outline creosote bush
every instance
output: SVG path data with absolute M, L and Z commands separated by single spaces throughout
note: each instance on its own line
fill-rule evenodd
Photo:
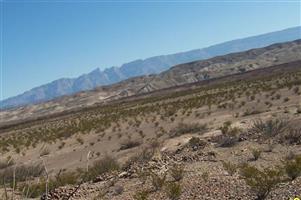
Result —
M 175 181 L 179 181 L 183 178 L 185 170 L 184 172 L 184 166 L 182 165 L 175 165 L 171 168 L 170 169 L 170 173 L 173 178 Z
M 151 182 L 155 190 L 156 191 L 161 190 L 165 184 L 166 180 L 166 174 L 164 174 L 160 175 L 153 172 L 150 173 L 151 177 Z
M 136 200 L 147 200 L 149 195 L 149 192 L 145 190 L 141 191 L 139 191 L 134 194 L 133 198 Z
M 281 170 L 274 169 L 268 168 L 261 170 L 257 169 L 256 167 L 245 164 L 240 169 L 240 173 L 242 177 L 247 182 L 245 183 L 249 186 L 256 196 L 258 200 L 265 200 L 271 191 L 275 186 L 283 181 L 282 172 Z
M 49 179 L 48 184 L 48 190 L 50 191 L 54 189 L 68 184 L 73 185 L 77 183 L 78 183 L 78 174 L 75 172 L 62 172 L 64 173 L 59 173 L 55 176 Z M 40 196 L 45 193 L 46 189 L 46 180 L 47 179 L 43 178 L 39 180 L 41 181 L 36 182 L 34 181 L 30 183 L 22 183 L 18 188 L 19 191 L 24 193 L 24 196 L 26 196 L 30 198 L 35 198 Z
M 182 188 L 180 184 L 181 183 L 175 182 L 169 182 L 171 183 L 166 183 L 165 187 L 165 191 L 170 200 L 176 200 L 180 198 L 182 192 Z
M 300 145 L 301 143 L 301 128 L 297 129 L 291 129 L 286 132 L 281 138 L 281 142 L 284 143 L 286 143 L 292 145 Z
M 266 121 L 265 122 L 260 119 L 256 120 L 255 120 L 250 130 L 250 132 L 254 133 L 258 133 L 263 135 L 264 137 L 268 138 L 273 137 L 280 134 L 285 132 L 288 129 L 289 125 L 288 121 L 287 120 L 279 119 L 270 119 Z
M 252 152 L 253 158 L 255 161 L 259 159 L 261 155 L 262 151 L 258 149 L 253 149 Z
M 109 172 L 117 170 L 119 170 L 120 167 L 118 161 L 117 163 L 116 159 L 110 156 L 106 155 L 105 157 L 99 160 L 95 161 L 91 167 L 89 169 L 87 173 L 86 171 L 83 175 L 84 180 L 92 180 L 96 178 L 99 175 Z
M 294 159 L 285 161 L 284 163 L 284 167 L 283 167 L 286 174 L 291 180 L 293 180 L 300 176 L 301 176 L 301 155 L 297 155 L 299 156 L 294 156 Z
M 238 169 L 237 165 L 230 162 L 222 161 L 223 168 L 227 171 L 228 174 L 232 176 L 237 172 L 237 167 Z
M 137 163 L 141 164 L 148 161 L 153 157 L 155 150 L 156 149 L 148 148 L 144 148 L 135 155 L 128 159 L 124 165 L 122 167 L 123 170 L 127 170 L 132 164 Z

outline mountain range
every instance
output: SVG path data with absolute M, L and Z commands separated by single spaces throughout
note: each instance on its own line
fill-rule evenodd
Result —
M 1 108 L 6 108 L 15 107 L 47 101 L 55 98 L 76 93 L 82 91 L 90 90 L 100 86 L 113 84 L 130 78 L 144 75 L 157 74 L 169 69 L 174 66 L 179 64 L 202 60 L 235 52 L 245 51 L 251 49 L 264 47 L 276 43 L 291 41 L 301 38 L 301 27 L 295 27 L 279 31 L 231 41 L 204 48 L 174 54 L 151 57 L 143 60 L 139 59 L 125 64 L 119 67 L 112 67 L 101 70 L 98 68 L 87 74 L 82 75 L 76 78 L 65 78 L 59 79 L 47 84 L 34 88 L 19 95 L 1 101 Z M 217 66 L 215 71 L 211 71 L 210 73 L 199 75 L 205 78 L 215 77 L 215 74 L 221 66 Z M 151 90 L 151 87 L 156 87 L 157 83 L 154 81 L 145 85 L 143 90 L 147 91 Z M 248 69 L 239 69 L 242 70 L 247 70 L 258 67 L 259 64 L 249 63 Z M 165 82 L 164 84 L 171 85 L 165 81 L 170 79 L 166 78 L 166 79 L 155 80 L 158 81 Z M 160 76 L 170 76 L 170 71 Z M 189 81 L 199 80 L 199 78 L 193 78 Z M 175 69 L 179 69 L 178 65 Z M 206 69 L 205 65 L 202 69 Z
M 274 44 L 266 47 L 253 49 L 241 52 L 229 54 L 208 59 L 177 65 L 165 71 L 158 74 L 145 75 L 131 78 L 110 85 L 97 87 L 93 90 L 83 91 L 72 95 L 68 95 L 45 102 L 37 104 L 2 110 L 0 113 L 1 120 L 0 125 L 10 125 L 23 120 L 31 120 L 40 119 L 47 116 L 66 114 L 82 110 L 93 109 L 95 107 L 113 102 L 118 104 L 129 99 L 139 99 L 170 94 L 176 91 L 188 91 L 192 88 L 213 82 L 218 79 L 226 79 L 229 81 L 235 80 L 234 76 L 246 77 L 240 74 L 247 74 L 253 70 L 253 74 L 267 73 L 268 69 L 281 66 L 280 70 L 284 71 L 285 66 L 292 66 L 294 69 L 300 67 L 301 59 L 301 39 L 294 41 Z

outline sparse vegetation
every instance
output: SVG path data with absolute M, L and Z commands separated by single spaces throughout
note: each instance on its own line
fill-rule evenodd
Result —
M 296 179 L 297 177 L 301 176 L 301 155 L 297 156 L 294 156 L 294 159 L 290 160 L 286 160 L 284 163 L 284 170 L 288 177 L 292 180 Z
M 145 190 L 141 191 L 136 192 L 134 196 L 132 197 L 136 200 L 147 200 L 149 195 L 149 192 Z
M 181 165 L 175 165 L 170 169 L 171 175 L 175 181 L 179 181 L 183 178 L 184 174 L 185 170 L 184 172 L 184 167 Z
M 251 189 L 257 197 L 258 200 L 264 200 L 275 186 L 283 181 L 282 174 L 281 170 L 267 168 L 262 170 L 260 170 L 255 167 L 246 164 L 240 168 L 241 175 L 245 180 L 247 184 L 248 185 L 249 185 Z
M 262 151 L 258 149 L 253 149 L 252 152 L 253 158 L 255 161 L 259 159 L 261 155 Z
M 227 171 L 228 174 L 232 176 L 237 172 L 237 167 L 238 169 L 237 165 L 234 164 L 230 162 L 222 161 L 223 168 Z
M 180 184 L 180 183 L 171 182 L 166 184 L 165 189 L 166 193 L 169 198 L 169 199 L 174 200 L 176 200 L 180 198 L 182 192 L 182 188 Z
M 259 133 L 268 138 L 273 137 L 280 134 L 285 132 L 289 126 L 288 122 L 287 120 L 279 119 L 270 119 L 266 121 L 265 122 L 260 119 L 255 121 L 254 122 L 251 129 L 249 130 L 253 133 Z
M 153 172 L 150 173 L 151 177 L 151 181 L 153 186 L 155 190 L 156 191 L 161 190 L 165 184 L 166 180 L 166 174 L 164 174 L 160 175 Z
M 106 155 L 105 157 L 101 159 L 94 162 L 87 172 L 83 173 L 83 178 L 86 180 L 92 180 L 96 178 L 99 175 L 109 172 L 117 170 L 119 170 L 120 166 L 118 162 L 113 157 Z
M 119 151 L 120 150 L 124 150 L 136 147 L 141 145 L 141 142 L 140 141 L 128 140 L 124 142 L 121 144 Z
M 177 127 L 170 131 L 170 134 L 169 134 L 171 138 L 180 136 L 184 134 L 193 133 L 200 133 L 198 134 L 204 133 L 207 129 L 207 125 L 205 124 L 189 124 L 179 123 Z

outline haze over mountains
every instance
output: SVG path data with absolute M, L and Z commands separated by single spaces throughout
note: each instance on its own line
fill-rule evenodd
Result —
M 114 67 L 108 68 L 102 71 L 100 69 L 96 69 L 89 73 L 76 78 L 64 78 L 56 80 L 52 82 L 32 89 L 17 96 L 6 99 L 1 102 L 1 108 L 13 107 L 30 104 L 41 102 L 65 95 L 73 94 L 80 91 L 89 90 L 102 85 L 109 85 L 129 78 L 143 75 L 156 74 L 166 70 L 175 65 L 200 60 L 211 58 L 217 56 L 235 52 L 245 51 L 250 49 L 263 47 L 272 44 L 295 40 L 301 38 L 301 27 L 296 27 L 265 34 L 231 41 L 200 49 L 179 53 L 152 57 L 144 60 L 137 60 L 124 64 L 119 67 Z M 214 73 L 210 75 L 214 78 Z
M 155 75 L 147 75 L 131 78 L 111 85 L 98 87 L 93 90 L 80 92 L 73 95 L 66 96 L 43 103 L 6 110 L 0 112 L 1 121 L 0 126 L 3 125 L 13 124 L 21 120 L 30 120 L 39 118 L 46 116 L 71 112 L 97 106 L 114 102 L 120 102 L 131 99 L 145 98 L 170 93 L 177 91 L 184 91 L 195 86 L 199 86 L 215 80 L 214 78 L 233 80 L 236 75 L 251 71 L 260 74 L 264 72 L 266 68 L 281 67 L 282 71 L 286 72 L 285 66 L 290 65 L 296 68 L 300 67 L 301 57 L 301 39 L 294 41 L 274 44 L 266 47 L 253 49 L 241 52 L 229 54 L 208 59 L 177 65 L 168 70 Z

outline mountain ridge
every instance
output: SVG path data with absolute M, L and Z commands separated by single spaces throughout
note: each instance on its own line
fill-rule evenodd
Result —
M 19 95 L 1 101 L 1 108 L 17 107 L 24 105 L 38 103 L 50 100 L 61 96 L 73 94 L 81 91 L 90 90 L 100 86 L 113 84 L 133 77 L 144 75 L 157 74 L 166 70 L 173 66 L 184 63 L 211 58 L 217 56 L 240 51 L 243 51 L 254 48 L 259 48 L 270 44 L 294 40 L 301 38 L 301 27 L 294 27 L 287 29 L 245 38 L 238 39 L 210 46 L 205 48 L 192 50 L 173 54 L 156 56 L 144 59 L 138 59 L 124 64 L 119 67 L 112 67 L 101 70 L 97 68 L 90 72 L 82 75 L 76 78 L 63 78 L 55 80 L 51 82 L 34 88 Z

